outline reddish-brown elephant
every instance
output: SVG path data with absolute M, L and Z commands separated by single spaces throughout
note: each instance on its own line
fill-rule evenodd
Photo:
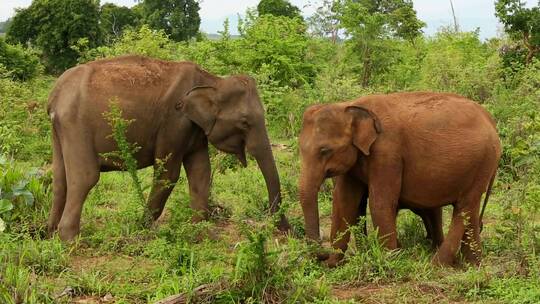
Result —
M 408 209 L 417 215 L 421 217 L 426 231 L 426 238 L 432 241 L 432 248 L 436 249 L 440 246 L 444 238 L 442 228 L 442 208 L 426 209 L 412 208 L 408 208 L 406 204 L 402 202 L 399 202 L 397 212 L 402 209 Z M 368 198 L 367 185 L 358 185 L 364 188 L 363 191 L 364 195 L 361 197 L 358 213 L 360 218 L 366 217 L 367 213 Z M 362 229 L 363 234 L 367 236 L 367 223 L 364 221 Z M 351 236 L 347 235 L 343 240 L 346 244 Z M 333 177 L 334 186 L 335 188 L 337 178 Z M 400 247 L 399 240 L 398 241 L 398 247 Z
M 468 262 L 479 264 L 481 254 L 479 233 L 481 224 L 479 212 L 482 193 L 486 192 L 486 203 L 495 176 L 501 153 L 501 147 L 494 120 L 488 112 L 476 103 L 458 95 L 426 92 L 414 92 L 367 96 L 350 102 L 311 106 L 305 111 L 299 141 L 302 164 L 300 183 L 300 199 L 304 215 L 307 238 L 319 240 L 319 220 L 317 198 L 318 189 L 325 178 L 336 177 L 336 184 L 333 195 L 332 232 L 331 237 L 334 248 L 345 252 L 349 235 L 334 243 L 334 237 L 345 232 L 348 225 L 356 223 L 359 212 L 359 202 L 366 191 L 361 185 L 367 185 L 372 220 L 387 249 L 397 248 L 396 225 L 396 215 L 399 202 L 410 208 L 433 210 L 450 204 L 454 207 L 449 232 L 433 258 L 433 263 L 441 265 L 452 265 L 462 242 L 461 250 Z M 338 253 L 330 256 L 328 264 L 332 266 L 342 258 L 342 254 Z

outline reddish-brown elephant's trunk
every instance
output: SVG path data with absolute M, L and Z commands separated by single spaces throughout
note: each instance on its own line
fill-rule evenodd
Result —
M 313 168 L 306 169 L 307 167 L 303 164 L 301 175 L 299 188 L 300 190 L 300 200 L 304 216 L 305 224 L 305 229 L 307 238 L 317 241 L 320 241 L 319 219 L 318 202 L 318 192 L 324 178 L 315 173 L 308 173 L 307 171 Z

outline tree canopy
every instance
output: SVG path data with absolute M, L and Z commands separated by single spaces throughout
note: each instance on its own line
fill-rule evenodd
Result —
M 523 2 L 518 0 L 498 0 L 495 5 L 496 11 L 496 15 L 504 25 L 506 31 L 512 38 L 522 41 L 528 51 L 525 61 L 528 65 L 532 60 L 534 56 L 540 53 L 540 7 L 538 6 L 530 8 L 526 8 Z
M 106 3 L 101 7 L 100 12 L 100 25 L 101 33 L 105 42 L 109 42 L 120 37 L 124 29 L 128 27 L 136 27 L 138 24 L 141 17 L 137 10 L 133 10 L 127 7 L 123 6 L 118 6 L 112 3 Z
M 28 8 L 18 10 L 7 32 L 7 37 L 10 42 L 35 45 L 42 50 L 46 65 L 50 71 L 60 72 L 76 64 L 78 55 L 71 47 L 81 38 L 88 38 L 91 48 L 100 44 L 99 14 L 99 0 L 34 0 Z
M 257 11 L 260 17 L 261 16 L 268 14 L 276 16 L 282 16 L 292 18 L 298 18 L 303 19 L 299 8 L 293 5 L 287 0 L 261 0 L 257 7 Z
M 362 57 L 362 85 L 367 87 L 373 73 L 386 67 L 385 61 L 385 57 L 392 48 L 392 43 L 387 43 L 392 39 L 403 39 L 408 41 L 412 41 L 423 33 L 421 29 L 425 26 L 425 23 L 418 19 L 411 0 L 343 0 L 341 1 L 336 1 L 334 8 L 337 12 L 341 26 L 350 38 L 349 43 L 351 46 L 351 54 Z
M 11 19 L 8 19 L 8 20 L 0 22 L 0 33 L 5 33 L 8 27 L 11 22 Z
M 198 33 L 201 20 L 199 14 L 200 7 L 198 1 L 194 0 L 145 0 L 139 5 L 143 16 L 144 22 L 154 29 L 163 29 L 169 35 L 172 40 L 179 41 L 184 41 L 196 36 Z

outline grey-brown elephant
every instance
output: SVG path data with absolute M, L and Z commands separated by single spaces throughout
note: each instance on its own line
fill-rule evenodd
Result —
M 440 265 L 452 265 L 462 242 L 461 250 L 468 261 L 477 264 L 480 260 L 480 242 L 479 233 L 481 222 L 479 214 L 481 196 L 486 191 L 485 206 L 496 172 L 501 153 L 501 147 L 494 120 L 488 112 L 476 103 L 458 95 L 426 92 L 414 92 L 367 96 L 350 102 L 312 106 L 305 111 L 299 142 L 302 161 L 300 184 L 300 198 L 304 215 L 307 237 L 319 241 L 319 222 L 317 202 L 317 192 L 324 178 L 336 176 L 336 185 L 333 195 L 332 231 L 334 236 L 343 233 L 349 225 L 355 223 L 360 201 L 366 190 L 359 184 L 367 185 L 372 220 L 387 249 L 397 248 L 396 227 L 396 213 L 399 203 L 407 204 L 406 208 L 433 209 L 452 204 L 453 212 L 449 231 L 434 257 L 433 262 Z M 345 252 L 347 242 L 333 242 L 333 247 Z M 331 255 L 328 263 L 333 266 L 343 256 L 338 254 Z
M 193 63 L 164 61 L 137 56 L 127 56 L 96 61 L 75 67 L 65 72 L 58 80 L 50 95 L 48 111 L 52 124 L 53 166 L 53 202 L 49 218 L 48 228 L 51 233 L 57 230 L 61 239 L 69 240 L 78 234 L 83 203 L 88 193 L 97 182 L 101 171 L 119 170 L 123 167 L 116 161 L 103 157 L 103 153 L 117 151 L 116 142 L 110 137 L 111 129 L 103 115 L 109 108 L 111 100 L 116 100 L 126 119 L 133 120 L 127 132 L 127 140 L 141 147 L 134 155 L 140 168 L 156 165 L 158 159 L 165 160 L 164 167 L 148 197 L 148 208 L 153 219 L 158 218 L 172 189 L 169 185 L 177 181 L 183 163 L 187 176 L 192 208 L 198 212 L 193 220 L 201 220 L 207 216 L 211 167 L 209 160 L 208 141 L 221 151 L 236 155 L 242 164 L 246 165 L 245 150 L 255 158 L 265 179 L 269 195 L 270 211 L 277 212 L 281 200 L 280 183 L 265 125 L 264 110 L 258 95 L 255 82 L 251 77 L 239 75 L 223 78 L 212 75 Z M 280 230 L 287 230 L 289 226 L 285 216 L 281 216 L 279 226 Z

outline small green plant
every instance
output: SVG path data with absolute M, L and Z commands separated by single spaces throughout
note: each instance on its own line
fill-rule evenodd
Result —
M 138 167 L 137 161 L 134 156 L 141 148 L 135 143 L 130 143 L 127 139 L 127 132 L 130 125 L 134 120 L 130 120 L 124 119 L 117 99 L 113 98 L 109 104 L 109 111 L 102 114 L 107 121 L 110 127 L 111 127 L 112 133 L 109 137 L 115 140 L 118 149 L 119 150 L 101 154 L 104 158 L 112 160 L 121 168 L 126 171 L 127 171 L 132 181 L 132 185 L 135 190 L 137 199 L 141 205 L 145 206 L 145 200 L 142 183 L 137 173 Z M 146 225 L 151 221 L 151 216 L 148 209 L 144 208 L 145 212 L 143 219 L 143 224 Z
M 36 232 L 40 225 L 36 224 L 37 227 L 28 226 L 28 221 L 36 214 L 28 211 L 39 210 L 44 213 L 43 204 L 46 196 L 45 192 L 44 177 L 43 173 L 38 170 L 29 170 L 25 172 L 22 168 L 19 168 L 13 160 L 9 160 L 0 154 L 0 233 L 10 228 L 12 224 L 17 223 L 16 230 L 21 230 L 28 229 L 31 231 Z

